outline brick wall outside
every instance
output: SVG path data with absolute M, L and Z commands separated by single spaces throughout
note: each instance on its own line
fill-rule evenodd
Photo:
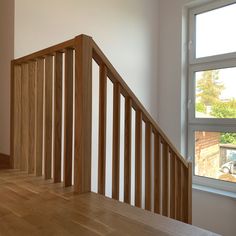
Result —
M 210 177 L 213 178 L 217 178 L 218 176 L 218 171 L 220 167 L 219 165 L 220 161 L 220 148 L 219 144 L 220 138 L 220 133 L 216 132 L 207 132 L 197 131 L 199 132 L 195 132 L 195 160 L 196 170 L 195 174 L 202 176 Z

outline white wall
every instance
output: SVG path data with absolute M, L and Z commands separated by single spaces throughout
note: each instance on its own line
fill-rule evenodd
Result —
M 14 0 L 0 0 L 0 74 L 0 132 L 0 153 L 6 154 L 10 154 L 10 147 L 9 143 L 10 133 L 10 62 L 13 58 L 14 52 Z
M 210 193 L 203 192 L 198 190 L 193 190 L 193 224 L 212 231 L 216 232 L 225 236 L 236 236 L 236 226 L 235 222 L 236 216 L 236 200 L 231 198 L 218 195 Z
M 198 4 L 203 0 L 197 0 L 193 1 L 187 0 L 159 0 L 159 59 L 158 92 L 157 96 L 158 106 L 158 121 L 160 125 L 179 150 L 185 153 L 183 142 L 185 138 L 186 124 L 184 101 L 184 93 L 183 89 L 186 78 L 185 73 L 185 68 L 182 63 L 186 60 L 185 55 L 181 52 L 184 47 L 186 51 L 186 42 L 183 41 L 183 46 L 182 43 L 182 34 L 185 30 L 182 26 L 182 19 L 185 3 Z M 227 197 L 218 196 L 214 194 L 193 190 L 193 224 L 200 227 L 228 236 L 232 236 L 236 234 L 235 214 L 236 210 L 236 201 Z
M 154 0 L 149 0 L 149 4 L 144 0 L 104 0 L 100 1 L 94 0 L 39 0 L 15 0 L 15 57 L 19 57 L 29 53 L 63 41 L 74 37 L 82 33 L 92 36 L 111 61 L 115 67 L 120 73 L 154 117 L 157 118 L 157 106 L 156 99 L 153 99 L 157 92 L 157 52 L 158 30 L 158 1 Z

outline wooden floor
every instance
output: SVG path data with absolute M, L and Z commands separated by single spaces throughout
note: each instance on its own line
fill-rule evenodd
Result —
M 33 235 L 48 236 L 58 235 L 115 235 L 158 235 L 162 236 L 173 235 L 191 235 L 198 236 L 216 235 L 211 233 L 158 215 L 115 201 L 94 193 L 75 195 L 72 188 L 63 188 L 61 184 L 53 184 L 51 180 L 46 181 L 39 177 L 29 176 L 25 173 L 14 170 L 0 170 L 0 236 L 17 235 Z

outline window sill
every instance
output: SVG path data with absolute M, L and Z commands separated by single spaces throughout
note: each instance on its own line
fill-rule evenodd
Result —
M 221 196 L 228 197 L 234 199 L 236 199 L 236 193 L 228 191 L 222 190 L 221 190 L 214 188 L 210 187 L 197 184 L 193 184 L 192 187 L 195 190 L 197 190 L 209 193 L 215 194 Z

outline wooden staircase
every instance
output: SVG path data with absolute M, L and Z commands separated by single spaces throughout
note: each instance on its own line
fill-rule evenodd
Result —
M 92 83 L 93 61 L 99 66 L 99 117 L 98 148 L 98 193 L 105 196 L 106 180 L 106 145 L 107 139 L 112 137 L 106 137 L 107 119 L 107 89 L 108 79 L 113 85 L 113 99 L 112 162 L 112 199 L 119 200 L 120 191 L 124 194 L 124 202 L 131 205 L 131 184 L 135 185 L 135 206 L 141 208 L 144 201 L 144 209 L 191 224 L 192 220 L 192 165 L 182 157 L 121 77 L 91 37 L 84 35 L 80 35 L 75 38 L 54 46 L 12 61 L 11 94 L 11 168 L 18 169 L 37 176 L 43 176 L 46 180 L 51 179 L 56 183 L 62 182 L 64 187 L 74 186 L 73 191 L 80 194 L 91 192 L 91 173 L 92 145 L 92 100 L 94 95 L 92 91 Z M 121 98 L 125 98 L 124 161 L 124 170 L 120 171 Z M 135 182 L 132 184 L 131 177 L 132 145 L 132 136 L 135 132 Z M 124 181 L 124 188 L 120 189 L 120 173 L 123 173 Z M 135 115 L 135 131 L 132 130 L 132 110 Z M 145 139 L 144 143 L 142 138 L 145 133 Z M 144 147 L 145 155 L 141 154 Z M 141 183 L 144 175 L 145 182 Z M 143 167 L 142 159 L 146 163 Z

